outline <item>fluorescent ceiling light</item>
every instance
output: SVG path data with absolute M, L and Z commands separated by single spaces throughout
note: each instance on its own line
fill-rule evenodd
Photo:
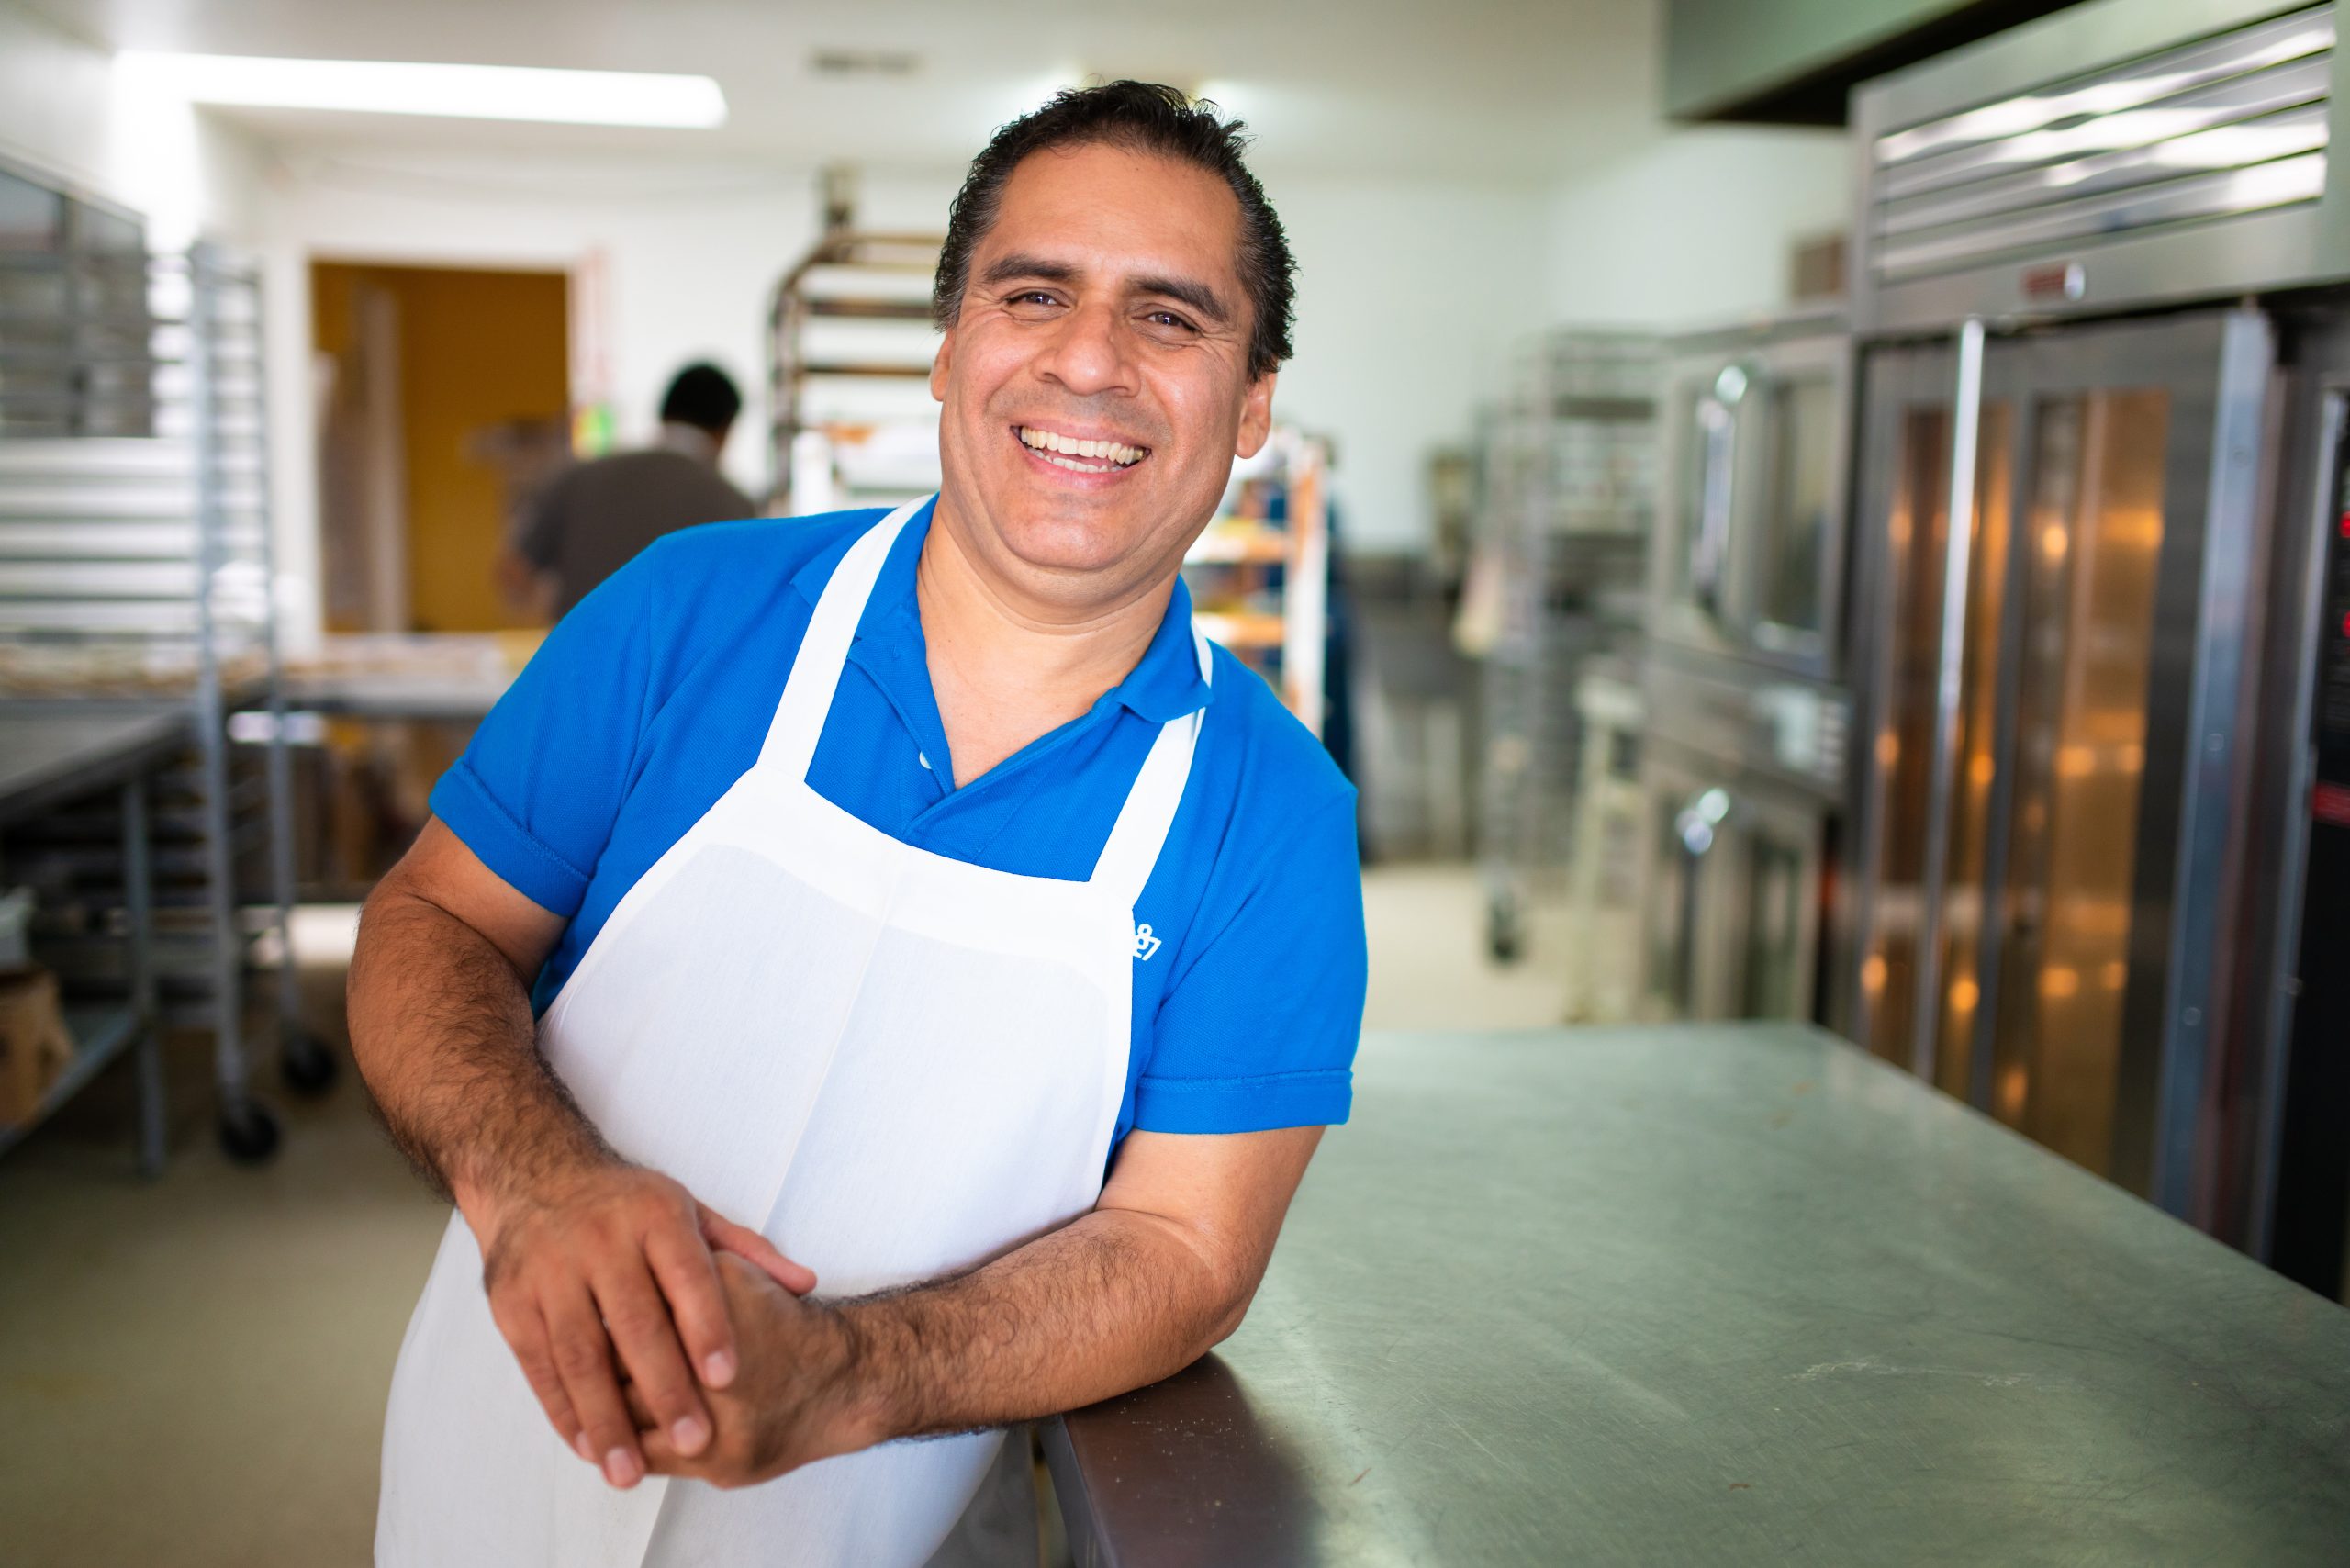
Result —
M 726 121 L 726 104 L 718 84 L 708 76 L 497 66 L 227 56 L 127 51 L 117 57 L 118 66 L 147 84 L 202 104 L 565 123 L 696 129 L 716 128 Z

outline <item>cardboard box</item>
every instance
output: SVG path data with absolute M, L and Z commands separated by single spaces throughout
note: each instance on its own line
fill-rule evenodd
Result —
M 63 1020 L 55 975 L 40 969 L 0 972 L 0 1126 L 16 1126 L 32 1118 L 42 1095 L 65 1070 L 74 1054 L 74 1042 Z

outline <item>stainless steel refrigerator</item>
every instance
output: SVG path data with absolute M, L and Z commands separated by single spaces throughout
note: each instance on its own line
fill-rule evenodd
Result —
M 2277 1215 L 2321 1197 L 2338 1218 L 2350 1171 L 2293 1158 L 2293 1131 L 2334 1091 L 2295 1085 L 2294 1063 L 2340 1055 L 2350 1040 L 2296 1038 L 2340 978 L 2311 969 L 2301 936 L 2339 889 L 2309 877 L 2319 723 L 2326 542 L 2337 525 L 2343 388 L 2350 378 L 2350 202 L 2328 160 L 2338 75 L 2333 8 L 2201 0 L 2096 0 L 1863 87 L 1853 100 L 1863 183 L 1853 298 L 1862 357 L 1851 634 L 1859 708 L 1853 868 L 1836 902 L 1836 1017 L 1854 1037 L 2062 1154 L 2265 1256 L 2277 1252 Z

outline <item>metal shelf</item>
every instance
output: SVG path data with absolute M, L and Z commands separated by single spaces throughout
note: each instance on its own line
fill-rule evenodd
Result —
M 936 487 L 936 409 L 926 390 L 937 339 L 931 328 L 930 282 L 941 241 L 935 236 L 869 233 L 849 227 L 845 209 L 834 210 L 834 226 L 777 285 L 768 320 L 771 492 L 782 511 L 802 515 L 872 499 L 923 495 Z
M 69 1067 L 47 1088 L 28 1119 L 17 1124 L 0 1124 L 0 1155 L 28 1137 L 140 1036 L 143 1028 L 138 1008 L 126 1004 L 110 1007 L 70 1006 L 64 1009 L 66 1025 L 77 1047 Z
M 51 899 L 71 901 L 63 925 L 108 918 L 106 898 L 136 880 L 142 912 L 153 867 L 172 878 L 163 902 L 185 899 L 207 911 L 203 946 L 221 1114 L 233 1151 L 252 1155 L 270 1143 L 268 1113 L 251 1097 L 246 1047 L 240 860 L 263 849 L 281 939 L 292 905 L 290 766 L 281 739 L 262 753 L 266 786 L 240 783 L 231 769 L 228 716 L 248 705 L 283 711 L 271 588 L 275 576 L 266 498 L 265 412 L 259 373 L 262 306 L 259 271 L 202 243 L 184 255 L 128 255 L 107 263 L 135 286 L 67 299 L 63 331 L 29 347 L 0 340 L 0 372 L 34 376 L 31 392 L 0 402 L 0 726 L 27 733 L 41 724 L 154 717 L 179 727 L 179 746 L 195 750 L 196 833 L 166 832 L 155 846 L 144 800 L 124 816 L 138 830 L 120 890 L 93 869 L 91 844 L 31 842 L 32 854 L 59 856 Z M 288 1046 L 310 1049 L 294 1025 L 299 1001 L 290 964 L 278 965 L 278 1009 Z M 56 408 L 58 417 L 31 423 L 6 417 L 10 407 Z M 11 263 L 0 282 L 75 268 Z M 142 943 L 135 985 L 151 998 L 151 948 Z M 39 861 L 18 855 L 11 873 L 41 875 Z M 24 312 L 27 290 L 5 298 L 8 316 Z M 64 967 L 62 981 L 98 983 Z M 142 780 L 171 760 L 151 758 Z

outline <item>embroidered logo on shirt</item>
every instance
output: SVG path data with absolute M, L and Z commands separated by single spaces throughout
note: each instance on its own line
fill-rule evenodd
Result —
M 1152 958 L 1163 944 L 1161 939 L 1154 935 L 1152 927 L 1148 923 L 1136 925 L 1135 935 L 1135 955 L 1137 959 L 1147 961 Z

